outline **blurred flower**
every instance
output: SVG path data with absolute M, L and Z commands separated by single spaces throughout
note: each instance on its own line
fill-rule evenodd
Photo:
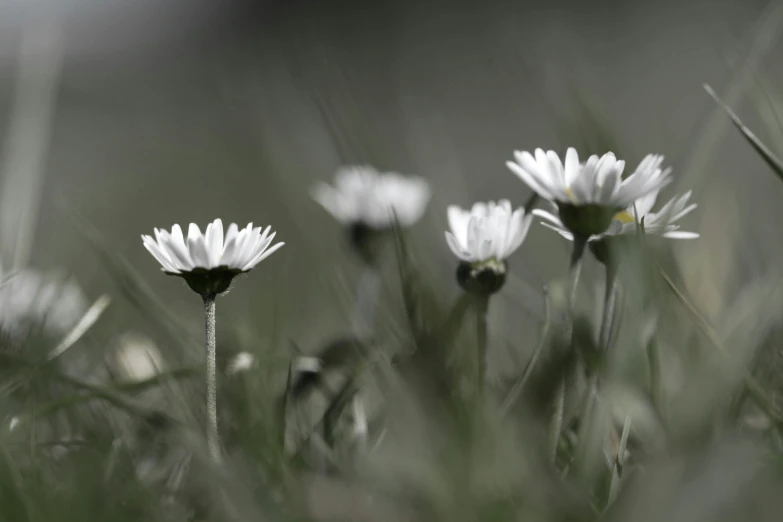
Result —
M 7 335 L 18 337 L 25 335 L 32 328 L 41 328 L 44 334 L 55 336 L 65 335 L 80 319 L 86 311 L 88 304 L 79 286 L 72 280 L 45 274 L 29 269 L 25 269 L 10 275 L 0 283 L 0 329 Z
M 462 262 L 458 271 L 458 280 L 462 286 L 471 285 L 483 277 L 490 286 L 480 285 L 486 290 L 504 282 L 506 267 L 505 260 L 520 247 L 527 235 L 532 219 L 532 215 L 526 215 L 523 207 L 513 211 L 509 200 L 502 200 L 498 202 L 475 203 L 469 212 L 456 206 L 449 206 L 447 211 L 450 230 L 445 232 L 446 241 L 450 249 Z M 500 288 L 497 286 L 491 293 Z
M 624 161 L 616 159 L 612 152 L 605 154 L 600 158 L 596 155 L 590 156 L 585 163 L 580 163 L 576 150 L 570 147 L 566 153 L 565 166 L 554 151 L 545 152 L 541 149 L 536 149 L 535 158 L 528 152 L 515 151 L 516 162 L 507 162 L 508 167 L 537 193 L 557 205 L 561 222 L 572 232 L 584 237 L 602 233 L 608 228 L 614 215 L 640 198 L 660 189 L 670 181 L 669 169 L 661 170 L 662 156 L 652 154 L 645 157 L 635 171 L 623 180 L 622 175 L 625 165 Z
M 154 342 L 145 336 L 133 333 L 125 333 L 118 339 L 116 348 L 113 353 L 111 362 L 114 370 L 122 380 L 133 381 L 141 381 L 149 379 L 160 373 L 164 366 L 161 354 Z
M 674 223 L 695 209 L 697 204 L 688 204 L 691 195 L 690 191 L 681 196 L 672 198 L 657 212 L 651 212 L 658 195 L 658 190 L 640 198 L 626 209 L 614 215 L 610 226 L 604 233 L 590 236 L 589 241 L 598 241 L 608 236 L 630 235 L 635 234 L 638 226 L 644 220 L 644 234 L 657 235 L 674 239 L 691 239 L 700 237 L 698 233 L 682 231 Z M 556 231 L 568 240 L 573 240 L 573 235 L 555 214 L 542 210 L 536 209 L 532 213 L 549 221 L 542 224 Z
M 422 177 L 406 176 L 392 172 L 380 173 L 371 166 L 349 166 L 340 168 L 335 175 L 334 187 L 323 182 L 316 184 L 311 191 L 312 197 L 337 220 L 344 225 L 359 225 L 378 230 L 390 228 L 395 215 L 401 226 L 408 227 L 417 222 L 421 217 L 431 196 L 429 185 Z
M 293 371 L 296 373 L 311 373 L 315 374 L 320 372 L 323 367 L 323 363 L 318 357 L 308 356 L 299 356 L 294 359 L 293 364 Z
M 204 235 L 196 224 L 190 224 L 186 240 L 179 225 L 174 225 L 170 233 L 165 230 L 154 229 L 155 239 L 147 235 L 142 235 L 143 244 L 162 266 L 162 270 L 168 274 L 183 276 L 193 290 L 203 295 L 214 295 L 225 292 L 234 276 L 250 270 L 285 244 L 280 242 L 269 248 L 275 236 L 269 225 L 262 233 L 261 227 L 254 228 L 251 223 L 241 230 L 233 223 L 229 226 L 224 238 L 222 221 L 217 219 L 207 226 Z
M 240 352 L 230 359 L 227 366 L 226 372 L 229 376 L 235 374 L 249 370 L 253 365 L 255 360 L 254 356 L 248 352 Z

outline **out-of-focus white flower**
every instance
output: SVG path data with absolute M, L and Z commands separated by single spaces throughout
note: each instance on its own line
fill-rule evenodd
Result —
M 195 291 L 203 296 L 216 295 L 227 290 L 233 277 L 241 273 L 249 271 L 285 244 L 281 242 L 270 247 L 275 235 L 270 226 L 263 230 L 251 223 L 241 230 L 232 222 L 224 236 L 222 220 L 218 219 L 206 226 L 206 232 L 202 233 L 196 224 L 190 223 L 186 240 L 179 225 L 174 225 L 170 233 L 165 230 L 154 229 L 155 239 L 147 235 L 142 235 L 143 244 L 161 265 L 166 274 L 182 276 Z
M 113 361 L 114 368 L 122 380 L 133 381 L 141 381 L 149 379 L 157 375 L 164 367 L 161 354 L 154 342 L 145 336 L 133 333 L 125 333 L 118 339 L 116 348 L 113 354 Z
M 614 215 L 642 197 L 657 191 L 670 182 L 670 169 L 661 169 L 663 156 L 650 154 L 646 156 L 633 173 L 622 179 L 625 162 L 617 159 L 611 151 L 599 158 L 596 154 L 589 157 L 586 162 L 580 163 L 576 150 L 569 147 L 563 164 L 555 151 L 546 152 L 536 148 L 535 157 L 528 152 L 515 151 L 515 162 L 507 161 L 507 166 L 531 188 L 541 196 L 557 205 L 561 222 L 570 230 L 584 237 L 602 233 L 608 228 Z
M 31 328 L 41 328 L 46 335 L 61 336 L 68 332 L 82 317 L 88 306 L 87 300 L 78 285 L 72 280 L 53 275 L 44 274 L 28 268 L 1 278 L 0 287 L 0 329 L 8 335 L 15 336 L 24 335 Z
M 322 369 L 323 365 L 319 358 L 310 356 L 299 356 L 294 359 L 292 368 L 295 373 L 319 373 Z
M 228 375 L 233 375 L 251 369 L 255 360 L 254 356 L 248 352 L 241 352 L 232 357 L 227 366 L 227 370 L 226 371 Z
M 281 242 L 270 247 L 276 233 L 271 232 L 271 225 L 262 231 L 262 227 L 253 227 L 252 222 L 241 230 L 233 223 L 229 226 L 225 236 L 221 219 L 217 219 L 208 225 L 203 235 L 197 224 L 190 223 L 186 240 L 179 225 L 175 224 L 170 233 L 165 230 L 154 229 L 155 239 L 147 235 L 142 235 L 143 244 L 161 265 L 163 270 L 172 274 L 180 274 L 200 269 L 208 270 L 222 268 L 244 272 L 250 270 L 285 244 Z
M 431 196 L 429 184 L 422 177 L 406 176 L 392 172 L 381 173 L 369 166 L 349 166 L 338 169 L 333 186 L 325 183 L 317 183 L 311 191 L 312 197 L 338 221 L 346 225 L 363 225 L 373 229 L 385 229 L 391 227 L 395 215 L 401 226 L 406 227 L 411 226 L 420 219 Z
M 604 233 L 590 236 L 589 241 L 597 241 L 609 236 L 630 235 L 635 234 L 640 223 L 644 220 L 644 234 L 657 235 L 674 239 L 692 239 L 700 237 L 698 233 L 683 231 L 675 223 L 696 208 L 697 204 L 688 204 L 691 194 L 690 190 L 681 196 L 672 198 L 657 212 L 651 212 L 659 192 L 655 191 L 641 198 L 625 210 L 615 214 L 609 227 Z M 573 240 L 573 235 L 563 224 L 557 215 L 548 211 L 536 209 L 532 213 L 548 221 L 543 223 L 547 227 L 551 228 L 569 240 Z
M 502 200 L 498 202 L 475 203 L 469 211 L 453 205 L 447 208 L 450 231 L 445 232 L 446 241 L 452 252 L 462 261 L 470 263 L 484 263 L 490 261 L 501 263 L 520 247 L 525 239 L 532 221 L 532 215 L 525 213 L 525 209 L 521 207 L 513 211 L 509 200 Z

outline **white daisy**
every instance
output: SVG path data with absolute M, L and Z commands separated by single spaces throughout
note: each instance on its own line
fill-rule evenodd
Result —
M 271 233 L 271 225 L 262 231 L 262 227 L 253 227 L 252 222 L 241 230 L 233 223 L 229 226 L 225 236 L 221 219 L 216 219 L 206 227 L 205 234 L 201 233 L 198 225 L 191 223 L 188 230 L 188 235 L 186 240 L 179 225 L 175 224 L 170 233 L 165 230 L 154 229 L 155 239 L 147 235 L 142 235 L 143 244 L 162 266 L 163 271 L 173 274 L 180 274 L 198 269 L 226 268 L 243 272 L 248 271 L 285 244 L 281 242 L 270 247 L 276 233 Z
M 391 228 L 395 215 L 402 227 L 410 227 L 422 217 L 431 196 L 430 188 L 427 181 L 421 177 L 407 176 L 392 172 L 381 173 L 371 166 L 348 166 L 339 168 L 335 176 L 334 186 L 323 183 L 316 184 L 311 191 L 312 197 L 339 222 L 345 225 L 361 225 L 374 229 L 381 230 Z
M 606 237 L 635 234 L 639 223 L 643 220 L 645 234 L 655 235 L 675 239 L 691 239 L 700 237 L 698 233 L 681 231 L 679 225 L 673 224 L 698 207 L 696 203 L 688 204 L 691 195 L 690 191 L 681 196 L 672 198 L 657 212 L 651 212 L 659 192 L 655 191 L 639 199 L 636 202 L 614 216 L 609 227 L 604 233 L 590 236 L 589 241 L 598 241 Z M 536 209 L 532 213 L 548 221 L 542 224 L 556 231 L 568 240 L 573 240 L 573 234 L 565 227 L 560 219 L 553 213 L 543 210 Z
M 207 225 L 204 235 L 196 224 L 190 223 L 187 238 L 185 238 L 179 225 L 174 225 L 170 233 L 165 230 L 154 229 L 155 239 L 147 235 L 142 235 L 144 246 L 162 266 L 162 270 L 168 274 L 182 276 L 195 291 L 203 296 L 220 294 L 226 290 L 234 276 L 250 270 L 285 244 L 281 242 L 270 247 L 276 233 L 271 232 L 271 225 L 262 231 L 261 227 L 253 227 L 252 223 L 240 230 L 237 225 L 232 223 L 224 236 L 223 225 L 219 218 Z
M 526 215 L 523 207 L 513 211 L 509 200 L 502 200 L 498 202 L 475 203 L 470 211 L 452 205 L 447 208 L 450 231 L 445 232 L 446 241 L 452 252 L 462 261 L 470 263 L 482 263 L 490 261 L 503 262 L 523 243 L 532 221 L 532 215 Z
M 507 161 L 507 166 L 540 196 L 557 204 L 561 219 L 570 231 L 586 236 L 602 233 L 609 225 L 614 214 L 628 206 L 638 199 L 660 189 L 670 182 L 670 169 L 661 169 L 663 156 L 651 154 L 645 157 L 633 173 L 622 180 L 625 162 L 617 159 L 611 152 L 599 157 L 595 154 L 581 164 L 575 148 L 569 148 L 563 163 L 554 151 L 545 152 L 536 148 L 535 157 L 527 152 L 515 151 L 516 162 Z

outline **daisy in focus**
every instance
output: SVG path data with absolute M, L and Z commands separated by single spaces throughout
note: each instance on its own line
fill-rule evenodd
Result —
M 640 198 L 657 191 L 670 182 L 670 169 L 661 169 L 663 156 L 649 154 L 630 175 L 623 180 L 622 176 L 626 162 L 617 159 L 611 151 L 600 158 L 595 154 L 581 164 L 575 148 L 568 148 L 564 164 L 553 150 L 546 152 L 537 148 L 534 156 L 528 152 L 515 151 L 515 161 L 507 161 L 507 166 L 534 191 L 557 206 L 561 223 L 570 231 L 584 238 L 604 232 L 610 225 L 614 216 Z
M 378 172 L 375 168 L 368 166 L 348 166 L 339 168 L 335 176 L 334 184 L 318 183 L 311 189 L 311 197 L 349 231 L 351 243 L 365 260 L 371 263 L 375 258 L 373 240 L 382 233 L 391 229 L 396 218 L 401 227 L 406 228 L 416 223 L 423 215 L 431 196 L 431 191 L 428 183 L 424 178 L 413 176 L 405 176 L 392 172 Z
M 691 191 L 671 199 L 656 212 L 652 212 L 652 208 L 655 204 L 658 194 L 658 190 L 641 198 L 624 210 L 615 214 L 609 227 L 604 233 L 588 237 L 590 242 L 598 241 L 611 236 L 634 235 L 642 221 L 644 225 L 644 233 L 650 235 L 659 235 L 666 238 L 677 239 L 694 239 L 699 237 L 698 233 L 679 230 L 680 226 L 675 223 L 698 207 L 697 203 L 689 203 Z M 536 209 L 532 213 L 548 221 L 542 224 L 556 231 L 568 240 L 573 240 L 573 235 L 555 214 L 544 210 Z
M 477 203 L 468 211 L 452 205 L 447 208 L 450 231 L 445 232 L 446 242 L 453 253 L 461 261 L 458 271 L 458 281 L 463 288 L 471 292 L 494 293 L 501 287 L 505 279 L 506 267 L 506 259 L 521 246 L 526 237 L 532 221 L 532 214 L 526 214 L 524 208 L 513 210 L 508 200 L 502 200 L 498 202 Z
M 179 225 L 174 225 L 170 231 L 154 229 L 155 238 L 142 234 L 143 244 L 160 264 L 165 273 L 182 277 L 193 291 L 202 296 L 205 310 L 206 342 L 206 386 L 207 444 L 211 456 L 218 462 L 221 457 L 217 421 L 216 348 L 216 317 L 215 304 L 216 296 L 226 291 L 236 275 L 249 271 L 285 244 L 281 242 L 272 246 L 275 235 L 270 226 L 263 230 L 250 224 L 240 231 L 236 224 L 231 224 L 224 236 L 223 224 L 219 218 L 208 225 L 203 235 L 197 224 L 190 224 L 186 240 Z
M 192 289 L 203 296 L 214 296 L 225 291 L 235 276 L 250 270 L 285 244 L 281 242 L 272 245 L 276 233 L 271 232 L 271 226 L 254 228 L 252 222 L 240 230 L 238 226 L 232 223 L 224 235 L 222 219 L 217 219 L 207 225 L 204 234 L 194 222 L 189 225 L 187 239 L 179 225 L 175 224 L 170 231 L 154 229 L 154 238 L 148 235 L 142 235 L 143 245 L 160 264 L 164 273 L 183 277 Z

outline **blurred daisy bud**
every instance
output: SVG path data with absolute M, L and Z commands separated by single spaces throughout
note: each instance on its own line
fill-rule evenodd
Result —
M 233 375 L 250 370 L 255 362 L 254 356 L 248 352 L 240 352 L 231 358 L 228 363 L 226 371 L 227 375 Z
M 509 200 L 502 200 L 498 202 L 480 203 L 474 204 L 470 211 L 454 206 L 448 207 L 448 218 L 450 230 L 445 233 L 446 242 L 453 253 L 460 261 L 457 272 L 458 283 L 467 292 L 483 295 L 489 295 L 498 291 L 505 282 L 506 272 L 506 259 L 521 246 L 525 239 L 532 220 L 532 215 L 526 215 L 525 210 L 521 207 L 513 211 Z
M 111 368 L 121 381 L 143 381 L 155 377 L 164 367 L 161 354 L 154 342 L 146 336 L 136 333 L 126 333 L 118 338 L 116 347 L 112 355 Z
M 155 239 L 147 235 L 142 235 L 143 244 L 159 263 L 166 274 L 183 277 L 190 288 L 205 298 L 212 298 L 226 291 L 235 276 L 249 271 L 285 244 L 281 242 L 271 245 L 276 233 L 271 232 L 271 225 L 262 230 L 251 223 L 241 230 L 232 222 L 224 236 L 222 220 L 218 219 L 207 225 L 203 234 L 196 224 L 191 222 L 186 239 L 179 225 L 174 225 L 170 231 L 154 229 Z

